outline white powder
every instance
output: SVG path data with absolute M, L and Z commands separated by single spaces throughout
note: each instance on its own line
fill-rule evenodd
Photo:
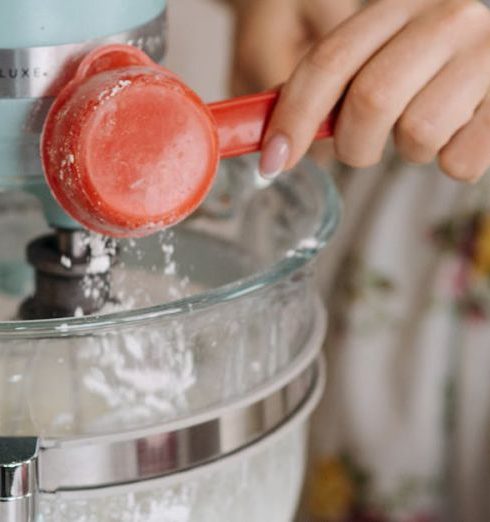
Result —
M 98 96 L 99 101 L 102 101 L 106 99 L 111 98 L 115 96 L 120 92 L 129 86 L 132 82 L 129 80 L 119 80 L 115 86 L 111 89 L 107 89 L 102 91 Z
M 63 427 L 69 425 L 71 425 L 74 421 L 74 414 L 69 412 L 64 412 L 56 416 L 53 420 L 53 425 L 56 426 Z
M 177 272 L 176 267 L 176 263 L 172 261 L 167 264 L 166 265 L 164 269 L 164 274 L 167 275 L 176 275 Z
M 175 480 L 161 483 L 139 491 L 117 494 L 108 489 L 105 495 L 84 498 L 82 493 L 75 499 L 54 495 L 41 496 L 41 511 L 47 522 L 126 522 L 280 522 L 292 520 L 301 487 L 304 468 L 304 454 L 306 442 L 306 430 L 297 429 L 287 432 L 273 443 L 258 448 L 257 452 L 232 461 L 224 460 L 212 470 L 196 476 L 185 474 Z
M 129 80 L 119 80 L 116 86 L 112 88 L 110 96 L 112 97 L 114 96 L 127 87 L 131 85 L 131 81 Z
M 166 259 L 168 257 L 171 257 L 174 253 L 175 249 L 174 245 L 170 244 L 162 244 L 161 247 L 162 251 L 165 255 Z
M 134 190 L 141 186 L 145 182 L 145 178 L 141 178 L 135 181 L 129 186 L 130 190 Z
M 69 328 L 67 323 L 63 323 L 58 326 L 55 327 L 56 330 L 62 332 L 67 332 Z
M 306 238 L 301 240 L 299 243 L 297 248 L 301 250 L 312 249 L 318 249 L 320 246 L 320 244 L 316 238 L 312 237 L 310 238 Z
M 115 245 L 108 243 L 106 238 L 98 234 L 93 233 L 85 238 L 85 244 L 89 246 L 91 254 L 95 257 L 105 255 L 111 255 L 115 253 Z
M 85 298 L 90 298 L 96 300 L 100 297 L 101 291 L 106 289 L 107 282 L 102 278 L 96 276 L 97 272 L 95 272 L 95 275 L 88 274 L 83 278 L 82 282 L 82 286 Z
M 195 366 L 193 352 L 186 342 L 186 338 L 179 323 L 175 323 L 171 331 L 164 331 L 158 328 L 146 329 L 139 329 L 134 333 L 129 331 L 121 335 L 105 336 L 86 343 L 86 348 L 81 356 L 88 361 L 97 360 L 97 365 L 91 365 L 83 375 L 83 385 L 86 390 L 97 397 L 99 404 L 107 404 L 109 418 L 102 417 L 93 425 L 93 429 L 108 422 L 113 426 L 125 421 L 128 411 L 139 409 L 142 421 L 155 413 L 162 419 L 174 417 L 185 405 L 186 392 L 195 384 Z M 118 421 L 118 414 L 122 416 Z M 146 410 L 140 410 L 146 406 Z
M 314 237 L 309 238 L 305 238 L 300 241 L 295 249 L 291 249 L 285 252 L 285 257 L 289 259 L 298 256 L 302 255 L 301 250 L 318 250 L 321 246 L 320 242 Z
M 64 255 L 62 255 L 60 260 L 60 264 L 67 269 L 70 269 L 72 266 L 72 262 L 70 258 Z
M 97 274 L 106 273 L 109 269 L 111 264 L 111 260 L 109 255 L 104 255 L 91 258 L 86 272 L 89 274 Z
M 175 248 L 173 244 L 169 243 L 165 243 L 161 242 L 161 249 L 164 255 L 164 275 L 173 276 L 177 274 L 177 267 L 176 263 L 173 259 Z M 164 238 L 162 236 L 161 240 L 162 242 Z

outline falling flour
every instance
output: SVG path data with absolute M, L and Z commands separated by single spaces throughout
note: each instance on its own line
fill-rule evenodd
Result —
M 60 259 L 60 264 L 64 267 L 68 269 L 70 269 L 72 266 L 72 262 L 70 258 L 64 255 L 62 255 Z

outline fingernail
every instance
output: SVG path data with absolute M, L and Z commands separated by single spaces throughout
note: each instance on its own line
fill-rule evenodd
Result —
M 260 174 L 266 179 L 271 180 L 278 176 L 285 168 L 290 157 L 291 146 L 288 137 L 280 133 L 273 136 L 266 144 L 263 149 L 260 164 Z

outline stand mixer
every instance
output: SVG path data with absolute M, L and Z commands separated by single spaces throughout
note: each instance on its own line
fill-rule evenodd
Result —
M 37 239 L 28 248 L 28 259 L 36 271 L 36 290 L 32 298 L 21 307 L 20 314 L 24 319 L 38 319 L 73 315 L 77 309 L 89 314 L 99 310 L 110 297 L 108 274 L 111 263 L 107 263 L 106 256 L 113 257 L 113 246 L 90 241 L 79 225 L 65 214 L 53 199 L 45 183 L 39 157 L 39 139 L 44 119 L 54 97 L 67 80 L 82 57 L 91 49 L 107 43 L 129 43 L 142 49 L 157 62 L 164 57 L 165 39 L 165 0 L 145 0 L 141 2 L 118 0 L 80 2 L 76 1 L 49 0 L 40 4 L 22 0 L 5 3 L 0 21 L 0 104 L 2 115 L 0 126 L 0 186 L 2 190 L 21 188 L 38 196 L 42 203 L 47 222 L 54 230 L 54 235 Z M 84 297 L 81 282 L 83 278 L 93 279 L 90 284 L 100 288 L 100 293 Z M 103 256 L 99 264 L 93 258 Z M 91 261 L 93 270 L 86 270 Z
M 203 214 L 165 234 L 134 241 L 117 241 L 86 231 L 58 206 L 45 182 L 39 154 L 39 138 L 51 104 L 88 52 L 105 44 L 129 44 L 142 50 L 157 64 L 165 56 L 165 0 L 14 0 L 3 3 L 0 21 L 0 297 L 15 294 L 13 314 L 0 320 L 0 522 L 130 521 L 135 522 L 284 522 L 292 517 L 302 485 L 308 418 L 320 398 L 325 374 L 319 357 L 326 321 L 313 276 L 312 263 L 335 229 L 339 214 L 338 196 L 330 179 L 309 161 L 268 188 L 253 182 L 254 160 L 245 159 L 220 165 L 225 187 L 217 200 L 226 202 L 227 213 Z M 10 260 L 8 254 L 21 246 L 34 273 L 32 290 L 18 289 L 17 281 L 32 280 L 28 268 L 17 258 Z M 31 201 L 17 206 L 15 199 L 20 191 L 36 196 L 43 212 Z M 40 233 L 42 216 L 53 231 L 47 235 Z M 121 310 L 120 303 L 130 292 L 133 305 Z
M 20 189 L 35 194 L 41 201 L 46 219 L 55 233 L 34 240 L 27 248 L 27 258 L 36 271 L 36 291 L 20 306 L 19 314 L 22 319 L 41 319 L 55 317 L 72 316 L 78 309 L 88 314 L 100 309 L 109 298 L 110 289 L 108 275 L 111 263 L 104 262 L 94 271 L 87 270 L 89 263 L 101 256 L 113 258 L 114 248 L 102 239 L 94 244 L 80 226 L 63 212 L 53 198 L 45 183 L 39 156 L 39 138 L 45 116 L 55 96 L 80 59 L 91 49 L 105 43 L 115 42 L 132 44 L 144 50 L 158 62 L 163 58 L 165 46 L 165 0 L 144 0 L 136 2 L 129 0 L 80 1 L 48 0 L 40 3 L 29 0 L 4 2 L 0 19 L 0 151 L 0 190 Z M 31 520 L 34 515 L 29 496 L 21 502 L 0 502 L 0 520 Z M 32 490 L 36 481 L 36 472 L 27 465 L 21 466 L 24 476 L 20 484 L 10 485 L 18 481 L 18 474 L 8 474 L 0 480 L 5 488 Z M 91 284 L 100 288 L 99 294 L 85 296 L 80 282 L 85 278 L 92 278 Z M 13 444 L 25 458 L 37 450 L 28 440 Z M 5 443 L 0 449 L 2 463 L 8 461 L 10 450 Z M 2 491 L 2 497 L 9 497 L 9 491 Z M 0 248 L 8 248 L 0 238 Z

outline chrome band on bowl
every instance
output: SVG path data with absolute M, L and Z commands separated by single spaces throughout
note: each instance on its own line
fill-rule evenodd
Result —
M 216 460 L 241 450 L 277 429 L 299 410 L 305 401 L 312 393 L 318 380 L 318 369 L 314 362 L 318 356 L 325 331 L 325 325 L 319 306 L 317 323 L 304 350 L 306 357 L 289 372 L 289 376 L 278 380 L 275 385 L 258 391 L 253 397 L 232 403 L 205 416 L 197 416 L 175 423 L 165 423 L 161 426 L 122 434 L 75 440 L 42 440 L 39 457 L 39 472 L 40 488 L 44 493 L 109 487 L 163 477 L 175 473 L 179 473 Z
M 158 62 L 162 60 L 165 52 L 166 42 L 166 9 L 158 17 L 142 25 L 125 32 L 85 42 L 61 45 L 11 49 L 0 49 L 0 98 L 39 98 L 55 96 L 71 75 L 79 59 L 90 50 L 98 46 L 111 43 L 126 43 L 137 47 L 145 51 L 153 60 Z
M 234 411 L 208 422 L 173 432 L 168 432 L 123 442 L 106 443 L 102 441 L 98 444 L 59 449 L 55 448 L 42 450 L 40 456 L 40 486 L 42 492 L 53 492 L 61 490 L 76 490 L 109 487 L 155 478 L 190 469 L 224 457 L 249 445 L 276 429 L 296 411 L 313 389 L 316 378 L 316 369 L 310 368 L 294 381 L 270 396 L 241 410 Z
M 303 400 L 292 414 L 274 429 L 270 430 L 266 435 L 250 444 L 244 446 L 238 450 L 227 454 L 220 458 L 209 461 L 203 465 L 198 465 L 192 468 L 154 478 L 100 488 L 78 489 L 61 489 L 55 492 L 48 492 L 42 489 L 40 493 L 43 498 L 55 498 L 59 501 L 105 498 L 109 494 L 118 494 L 133 493 L 157 487 L 170 487 L 174 484 L 185 479 L 193 479 L 221 468 L 225 463 L 229 464 L 249 458 L 254 455 L 264 451 L 264 447 L 273 445 L 288 433 L 307 421 L 318 404 L 324 392 L 326 380 L 326 363 L 322 355 L 314 361 L 309 369 L 312 373 L 313 379 L 312 384 Z

